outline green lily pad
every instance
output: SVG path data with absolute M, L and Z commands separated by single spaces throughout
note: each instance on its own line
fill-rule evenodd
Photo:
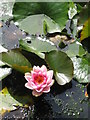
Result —
M 57 23 L 59 24 L 61 31 L 65 26 L 66 22 L 68 19 L 67 13 L 68 15 L 68 10 L 69 4 L 64 2 L 36 2 L 38 3 L 34 2 L 18 2 L 14 4 L 13 11 L 14 19 L 15 21 L 19 20 L 19 21 L 27 17 L 27 16 L 39 14 L 44 14 L 51 18 L 53 20 Z M 29 26 L 31 26 L 29 25 L 33 23 L 30 23 L 28 22 Z
M 57 82 L 58 82 L 59 85 L 63 85 L 70 82 L 72 80 L 73 74 L 73 64 L 71 60 L 67 55 L 67 54 L 61 51 L 52 51 L 48 53 L 47 52 L 45 58 L 46 56 L 46 61 L 50 68 L 54 70 L 54 74 Z
M 72 59 L 74 66 L 74 76 L 79 83 L 88 83 L 90 78 L 90 66 L 88 64 L 89 61 L 83 58 L 81 58 L 73 57 Z
M 83 56 L 85 53 L 86 52 L 83 48 L 81 44 L 81 42 L 80 44 L 77 40 L 77 42 L 75 42 L 71 44 L 68 45 L 68 49 L 66 51 L 67 55 L 71 58 L 77 56 Z
M 24 73 L 30 71 L 31 69 L 31 65 L 29 61 L 16 49 L 17 50 L 11 50 L 8 52 L 6 52 L 0 53 L 0 57 L 1 61 L 13 68 L 19 71 Z
M 52 19 L 47 16 L 43 14 L 38 14 L 40 15 L 32 15 L 24 19 L 20 22 L 19 23 L 19 28 L 23 30 L 28 33 L 33 34 L 46 34 L 47 32 L 51 33 L 56 32 L 60 32 L 61 31 L 59 25 L 52 20 Z
M 27 43 L 28 39 L 24 39 L 26 40 L 21 40 L 19 41 L 20 45 L 21 48 L 25 50 L 36 54 L 40 57 L 44 59 L 45 58 L 45 54 L 42 52 L 49 52 L 53 50 L 56 50 L 56 46 L 51 44 L 52 43 L 46 42 L 48 41 L 43 41 L 43 39 L 41 40 L 37 39 L 33 39 L 29 40 L 31 41 L 31 43 Z
M 8 90 L 6 86 L 1 92 L 0 90 L 0 112 L 1 114 L 3 110 L 8 111 L 10 111 L 16 109 L 15 105 L 16 106 L 27 106 L 32 103 L 32 98 L 29 96 L 23 96 L 25 95 L 21 96 L 15 96 L 13 97 Z

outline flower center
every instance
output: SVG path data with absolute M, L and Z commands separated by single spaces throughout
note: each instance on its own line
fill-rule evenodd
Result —
M 42 75 L 38 75 L 34 77 L 34 79 L 36 83 L 40 84 L 44 81 L 44 77 Z

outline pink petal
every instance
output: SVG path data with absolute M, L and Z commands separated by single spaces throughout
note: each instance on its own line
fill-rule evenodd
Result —
M 46 84 L 42 84 L 41 87 L 44 88 L 48 85 L 45 83 Z
M 47 69 L 45 65 L 42 65 L 41 70 L 41 71 L 46 73 L 47 71 Z
M 26 74 L 25 72 L 25 76 L 31 76 L 31 73 L 27 72 Z
M 50 92 L 50 87 L 45 87 L 43 90 L 44 93 L 46 93 Z
M 24 74 L 26 75 L 24 76 L 25 78 L 28 82 L 31 81 L 31 76 L 29 75 Z
M 32 81 L 27 83 L 26 82 L 27 86 L 26 87 L 30 89 L 37 89 L 37 87 Z
M 53 72 L 52 70 L 51 70 L 47 72 L 47 76 L 48 80 L 47 78 L 47 84 L 50 84 L 52 82 Z
M 40 71 L 40 67 L 38 66 L 34 66 L 33 69 L 34 72 L 39 72 Z
M 53 80 L 49 83 L 48 84 L 49 88 L 50 87 L 54 84 L 54 80 L 52 79 Z
M 42 92 L 44 90 L 42 89 L 44 88 L 40 87 L 36 89 L 34 89 L 38 92 Z
M 26 87 L 32 90 L 34 88 L 28 83 L 26 83 L 25 86 Z
M 32 93 L 33 96 L 37 97 L 41 95 L 42 93 L 43 92 L 38 92 L 35 90 L 33 90 Z
M 53 76 L 53 70 L 49 70 L 47 73 L 47 77 L 48 77 L 52 78 Z

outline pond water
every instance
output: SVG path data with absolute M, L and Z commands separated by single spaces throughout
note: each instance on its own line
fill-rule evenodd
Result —
M 80 84 L 78 84 L 78 82 L 73 79 L 70 83 L 65 85 L 66 86 L 59 86 L 56 82 L 54 86 L 52 86 L 50 93 L 46 94 L 44 94 L 41 96 L 37 98 L 33 97 L 33 102 L 34 104 L 28 108 L 20 107 L 17 108 L 17 110 L 12 111 L 8 113 L 5 113 L 4 117 L 3 115 L 3 120 L 9 120 L 11 118 L 12 118 L 11 120 L 20 120 L 24 119 L 25 120 L 29 120 L 33 119 L 40 120 L 51 119 L 49 120 L 56 119 L 61 119 L 68 118 L 70 120 L 72 118 L 84 118 L 86 119 L 90 117 L 89 111 L 89 107 L 90 103 L 89 99 L 85 97 L 85 95 L 86 87 L 84 85 Z M 22 86 L 25 86 L 23 85 L 24 83 L 21 85 L 19 80 L 23 79 L 23 75 L 17 72 L 18 71 L 13 71 L 12 76 L 11 74 L 8 78 L 7 77 L 3 83 L 3 87 L 6 83 L 7 85 L 7 86 L 11 88 L 15 95 L 16 94 L 18 90 L 19 91 L 23 89 L 24 92 L 28 90 Z M 30 90 L 29 89 L 28 94 L 30 94 Z M 15 87 L 12 86 L 17 86 L 17 88 Z M 7 78 L 7 82 L 5 82 L 6 80 Z

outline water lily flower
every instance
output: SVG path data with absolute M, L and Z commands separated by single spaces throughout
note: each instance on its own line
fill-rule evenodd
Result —
M 42 67 L 36 66 L 34 66 L 32 71 L 30 72 L 32 73 L 25 73 L 25 78 L 28 82 L 25 84 L 25 88 L 26 87 L 29 89 L 34 90 L 32 92 L 33 96 L 39 97 L 37 96 L 39 96 L 43 93 L 47 93 L 50 92 L 50 87 L 53 85 L 54 81 L 52 78 L 53 78 L 53 70 L 51 70 L 47 71 L 47 69 L 45 65 L 40 66 Z

